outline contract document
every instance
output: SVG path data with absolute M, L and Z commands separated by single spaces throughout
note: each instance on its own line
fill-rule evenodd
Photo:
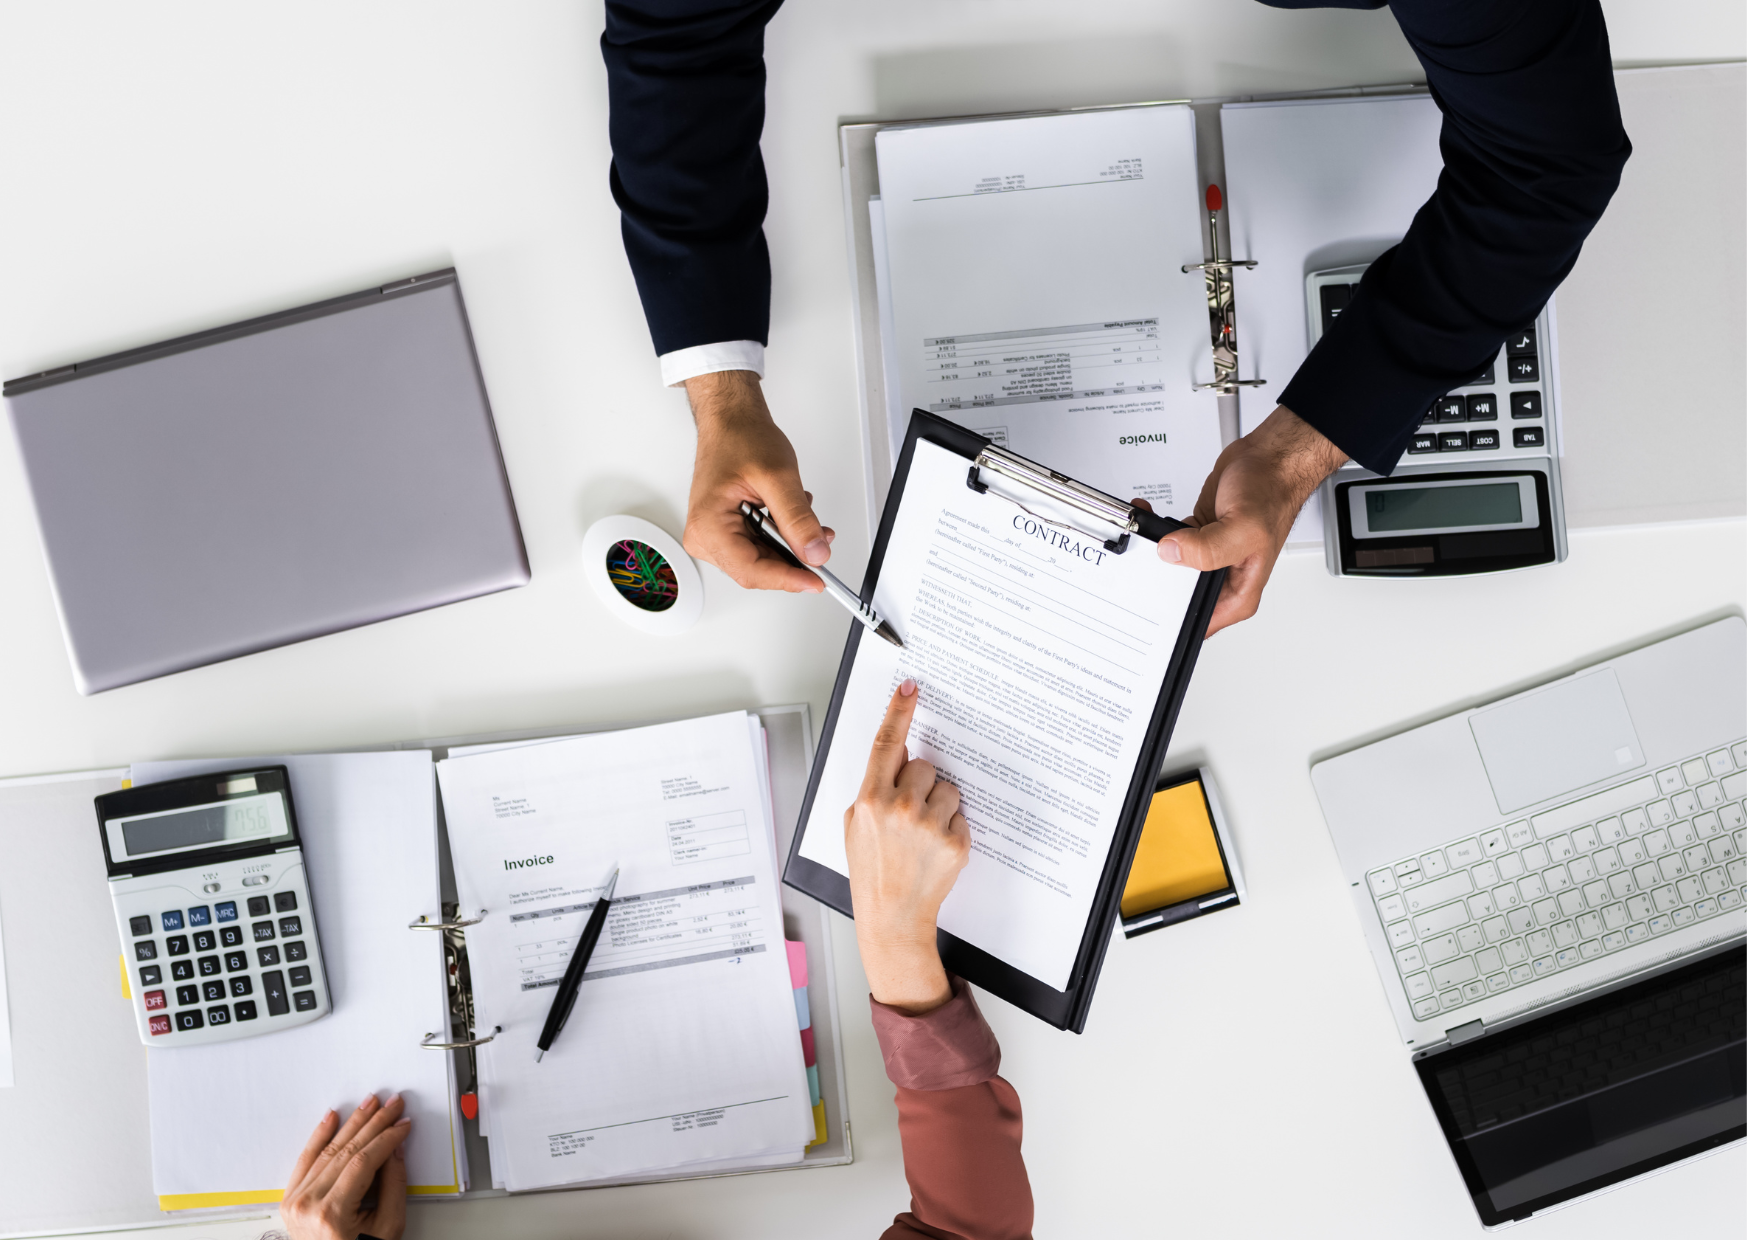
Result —
M 885 128 L 876 137 L 881 198 L 871 206 L 893 460 L 897 459 L 912 408 L 926 409 L 1121 498 L 1145 498 L 1162 514 L 1187 517 L 1221 447 L 1215 395 L 1191 389 L 1212 376 L 1208 311 L 1202 274 L 1181 269 L 1205 258 L 1192 114 L 1186 105 L 1160 105 L 1059 115 Z
M 1097 537 L 1065 528 L 1047 503 L 985 472 L 986 493 L 967 486 L 967 458 L 918 438 L 874 594 L 874 607 L 899 631 L 904 649 L 873 640 L 858 643 L 798 855 L 847 877 L 842 818 L 862 783 L 872 742 L 895 686 L 908 675 L 917 679 L 920 693 L 908 747 L 959 788 L 972 835 L 972 857 L 940 911 L 940 927 L 1054 989 L 1065 990 L 1199 574 L 1162 563 L 1143 538 L 1116 554 Z
M 437 765 L 462 910 L 485 917 L 466 931 L 478 1031 L 502 1030 L 478 1051 L 481 1101 L 496 1179 L 509 1190 L 635 1177 L 640 1174 L 796 1162 L 815 1132 L 784 945 L 762 728 L 744 712 L 646 728 L 455 752 Z M 611 911 L 567 1025 L 539 1063 L 535 1044 L 560 979 L 593 905 L 615 867 L 620 871 Z

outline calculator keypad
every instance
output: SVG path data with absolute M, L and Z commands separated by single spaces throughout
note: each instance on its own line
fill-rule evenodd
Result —
M 320 977 L 305 937 L 307 910 L 298 890 L 284 890 L 250 897 L 127 916 L 125 926 L 136 968 L 147 1038 L 176 1045 L 175 1035 L 239 1023 L 258 1022 L 249 1032 L 268 1032 L 277 1018 L 318 1011 L 322 1006 Z

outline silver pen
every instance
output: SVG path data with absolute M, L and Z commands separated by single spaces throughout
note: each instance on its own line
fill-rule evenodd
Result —
M 741 502 L 740 509 L 749 530 L 775 546 L 792 563 L 818 576 L 825 585 L 825 592 L 849 610 L 864 626 L 896 647 L 903 648 L 903 643 L 891 626 L 880 618 L 874 609 L 824 567 L 804 564 L 783 538 L 764 511 L 747 502 Z

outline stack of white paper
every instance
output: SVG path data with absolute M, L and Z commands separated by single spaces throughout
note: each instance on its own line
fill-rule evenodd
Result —
M 409 1184 L 415 1194 L 455 1194 L 465 1186 L 465 1167 L 450 1054 L 420 1047 L 424 1034 L 449 1031 L 441 936 L 408 930 L 409 922 L 440 907 L 432 754 L 420 751 L 142 763 L 131 768 L 136 785 L 231 768 L 283 764 L 288 770 L 333 1009 L 325 1018 L 293 1029 L 206 1046 L 152 1049 L 147 1055 L 154 1184 L 164 1209 L 197 1208 L 277 1200 L 296 1158 L 326 1108 L 338 1108 L 343 1116 L 368 1093 L 403 1094 L 413 1125 L 406 1147 Z
M 679 723 L 510 746 L 459 748 L 437 767 L 463 914 L 485 918 L 466 932 L 478 1030 L 502 1030 L 478 1052 L 482 1114 L 496 1183 L 511 1190 L 798 1161 L 814 1129 L 786 958 L 763 732 L 752 716 L 736 713 Z M 538 1063 L 535 1044 L 577 937 L 613 868 L 620 869 L 613 907 L 567 1026 Z
M 1187 517 L 1221 447 L 1216 395 L 1192 387 L 1213 377 L 1203 273 L 1181 269 L 1204 258 L 1193 118 L 1188 106 L 1173 105 L 882 129 L 876 139 L 881 197 L 870 204 L 893 457 L 896 461 L 913 407 L 934 412 L 1121 499 L 1146 498 L 1162 514 Z

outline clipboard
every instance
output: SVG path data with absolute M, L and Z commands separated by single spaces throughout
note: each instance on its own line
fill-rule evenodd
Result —
M 944 967 L 1059 1029 L 1082 1032 L 1157 775 L 1225 575 L 1223 570 L 1202 573 L 1193 591 L 1153 708 L 1065 989 L 1060 991 L 947 931 L 936 930 Z M 1121 531 L 1112 539 L 1098 535 L 1108 551 L 1119 554 L 1146 553 L 1132 546 L 1132 536 L 1155 541 L 1185 524 L 1138 508 L 1001 448 L 990 440 L 920 409 L 913 411 L 861 588 L 862 600 L 871 601 L 902 502 L 917 442 L 924 439 L 967 459 L 967 486 L 982 491 L 985 473 L 999 475 L 1005 483 L 1032 488 L 1056 504 Z M 848 878 L 799 854 L 864 633 L 860 624 L 851 626 L 784 872 L 784 883 L 853 919 Z

